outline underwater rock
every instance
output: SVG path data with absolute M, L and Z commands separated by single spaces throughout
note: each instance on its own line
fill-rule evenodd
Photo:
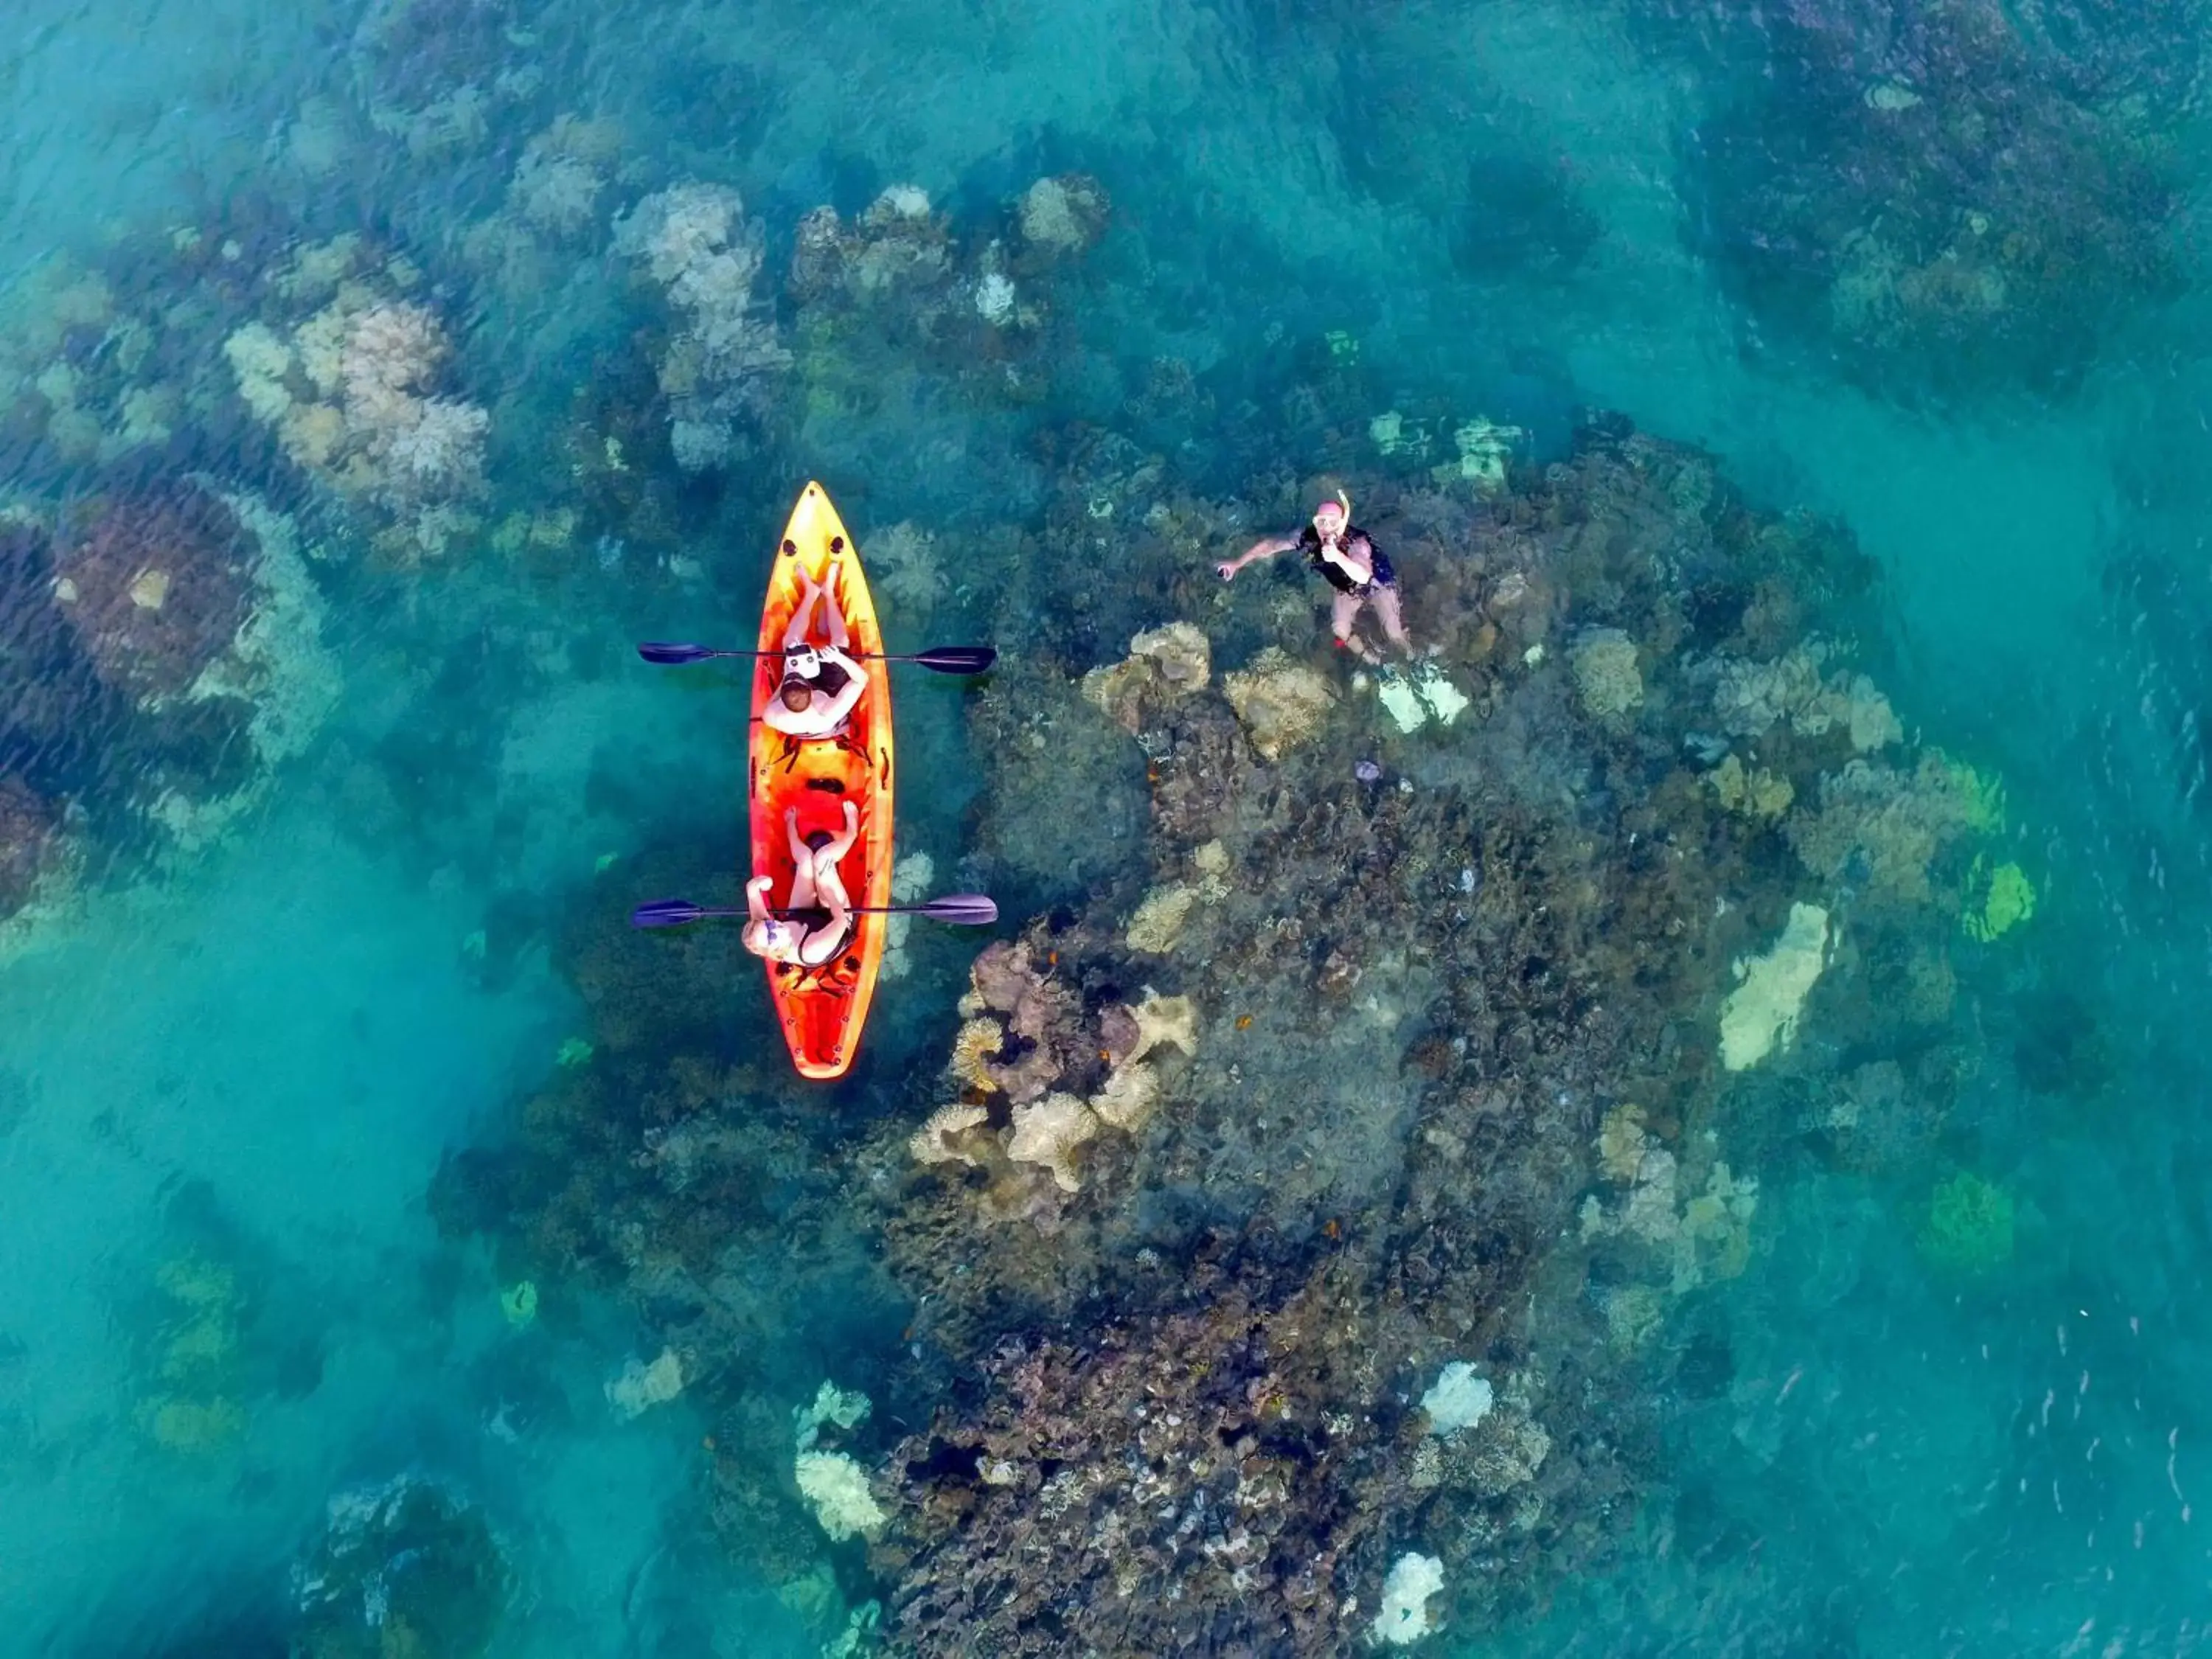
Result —
M 604 1391 L 617 1418 L 626 1420 L 637 1417 L 651 1408 L 677 1398 L 684 1390 L 686 1380 L 682 1360 L 672 1348 L 665 1349 L 649 1364 L 631 1356 L 621 1373 L 604 1384 Z

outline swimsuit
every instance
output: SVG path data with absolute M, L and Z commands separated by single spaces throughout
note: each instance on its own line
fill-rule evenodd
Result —
M 1372 570 L 1369 580 L 1364 583 L 1324 556 L 1320 534 L 1310 523 L 1304 529 L 1297 544 L 1310 563 L 1338 592 L 1363 597 L 1377 589 L 1395 588 L 1395 569 L 1387 556 L 1375 546 L 1365 531 L 1348 525 L 1337 543 L 1340 552 L 1355 553 L 1364 545 Z

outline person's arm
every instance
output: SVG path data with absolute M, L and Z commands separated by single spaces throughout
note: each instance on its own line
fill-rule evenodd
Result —
M 1370 580 L 1374 567 L 1375 551 L 1371 539 L 1363 533 L 1347 537 L 1337 543 L 1322 542 L 1321 548 L 1322 557 L 1357 580 L 1363 581 Z M 1364 549 L 1368 568 L 1364 572 L 1350 555 L 1356 550 Z
M 848 677 L 845 684 L 832 699 L 823 718 L 832 725 L 843 721 L 852 712 L 867 689 L 865 675 L 859 666 L 847 659 L 845 665 Z
M 1249 563 L 1293 550 L 1299 545 L 1299 538 L 1293 536 L 1275 536 L 1259 539 L 1237 558 L 1217 564 L 1217 571 L 1224 580 L 1232 580 L 1237 572 Z

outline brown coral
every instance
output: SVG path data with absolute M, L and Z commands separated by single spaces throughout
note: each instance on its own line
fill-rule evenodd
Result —
M 104 682 L 143 699 L 182 694 L 231 646 L 248 614 L 248 568 L 259 550 L 252 536 L 221 501 L 188 487 L 179 491 L 111 501 L 63 551 L 55 594 Z
M 0 919 L 12 914 L 32 897 L 41 878 L 55 866 L 60 852 L 60 820 L 54 808 L 17 778 L 0 775 Z

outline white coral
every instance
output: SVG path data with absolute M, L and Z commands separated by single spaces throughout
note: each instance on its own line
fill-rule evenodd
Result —
M 250 322 L 227 337 L 222 349 L 237 380 L 241 397 L 257 420 L 273 424 L 289 410 L 293 399 L 283 383 L 294 363 L 291 349 L 271 331 L 259 322 Z
M 874 1537 L 888 1517 L 874 1498 L 864 1471 L 850 1455 L 841 1452 L 804 1451 L 796 1455 L 794 1473 L 799 1490 L 812 1508 L 818 1522 L 832 1541 L 842 1541 L 856 1534 Z
M 1384 1583 L 1381 1609 L 1369 1628 L 1375 1640 L 1392 1645 L 1410 1645 L 1437 1629 L 1427 1611 L 1428 1600 L 1442 1591 L 1444 1582 L 1440 1558 L 1407 1552 L 1394 1564 Z
M 676 283 L 697 263 L 727 247 L 742 221 L 743 202 L 737 191 L 720 185 L 686 183 L 645 198 L 630 213 L 616 218 L 614 246 L 617 252 L 643 260 L 654 281 L 666 287 Z
M 974 1156 L 951 1145 L 951 1139 L 982 1124 L 989 1115 L 986 1108 L 980 1105 L 956 1103 L 939 1109 L 908 1140 L 908 1151 L 916 1162 L 926 1165 L 957 1162 L 974 1167 L 979 1162 Z
M 757 380 L 792 361 L 767 320 L 756 313 L 754 291 L 763 260 L 763 237 L 758 224 L 744 220 L 742 198 L 725 185 L 682 185 L 647 198 L 615 223 L 616 251 L 641 262 L 684 323 L 670 341 L 659 378 L 671 399 L 672 446 L 679 467 L 702 471 L 726 458 L 734 435 L 730 418 L 758 394 Z
M 489 427 L 489 415 L 478 406 L 450 399 L 434 398 L 421 403 L 415 424 L 393 434 L 386 450 L 387 478 L 394 493 L 407 499 L 453 495 L 471 490 L 482 482 L 483 447 Z
M 1004 328 L 1013 320 L 1015 313 L 1015 288 L 1012 281 L 1001 272 L 991 272 L 982 277 L 976 289 L 975 305 L 978 313 L 993 326 Z
M 1016 1106 L 1007 1156 L 1012 1161 L 1034 1164 L 1048 1170 L 1061 1190 L 1071 1193 L 1079 1191 L 1082 1183 L 1073 1164 L 1073 1153 L 1098 1133 L 1098 1120 L 1082 1100 L 1066 1093 L 1054 1092 L 1033 1104 Z

